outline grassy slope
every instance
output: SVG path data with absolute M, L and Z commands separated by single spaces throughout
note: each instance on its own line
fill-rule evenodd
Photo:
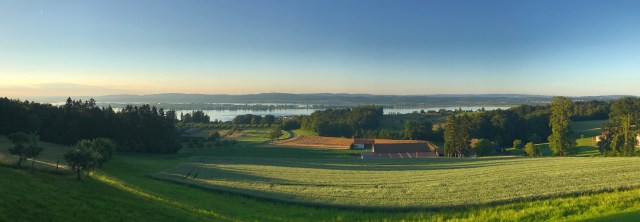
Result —
M 160 221 L 204 221 L 239 220 L 243 221 L 260 220 L 274 221 L 307 220 L 331 220 L 342 221 L 365 220 L 425 220 L 482 221 L 509 220 L 513 221 L 566 220 L 579 220 L 592 218 L 596 221 L 627 221 L 640 215 L 640 190 L 596 194 L 590 195 L 515 203 L 483 208 L 470 207 L 432 211 L 392 212 L 366 212 L 325 208 L 305 207 L 258 200 L 225 193 L 221 193 L 153 179 L 149 175 L 172 167 L 186 160 L 191 155 L 209 155 L 221 157 L 264 157 L 293 158 L 346 158 L 350 151 L 295 148 L 280 148 L 274 149 L 241 145 L 237 147 L 196 150 L 187 154 L 157 155 L 119 154 L 96 175 L 82 182 L 75 181 L 72 176 L 51 175 L 38 172 L 34 175 L 22 170 L 0 167 L 0 196 L 4 197 L 0 204 L 0 220 L 21 221 L 71 220 L 84 221 L 116 220 L 133 221 L 145 220 Z
M 441 211 L 387 212 L 364 212 L 352 210 L 307 207 L 256 200 L 235 195 L 210 191 L 162 181 L 151 178 L 148 175 L 179 163 L 188 157 L 181 155 L 126 155 L 120 154 L 97 175 L 80 183 L 69 176 L 56 176 L 39 173 L 32 175 L 24 171 L 7 168 L 0 168 L 1 175 L 11 175 L 0 179 L 2 196 L 7 197 L 0 208 L 0 215 L 18 215 L 10 220 L 37 220 L 94 219 L 117 220 L 121 217 L 125 220 L 196 221 L 207 219 L 212 221 L 229 220 L 259 220 L 276 221 L 299 220 L 340 220 L 344 221 L 361 220 L 447 220 L 474 221 L 507 220 L 518 221 L 570 219 L 575 220 L 640 210 L 640 190 L 635 190 L 582 196 L 575 198 L 562 198 L 509 204 L 491 207 L 446 209 Z M 288 157 L 305 156 L 316 153 L 317 149 L 299 149 L 295 148 L 272 152 L 263 152 L 270 158 L 286 153 Z M 203 151 L 199 154 L 219 154 L 223 156 L 235 155 L 235 152 L 225 150 L 221 152 Z M 317 155 L 329 158 L 338 158 L 344 154 L 331 152 Z M 249 153 L 265 148 L 236 148 Z
M 262 142 L 270 140 L 269 135 L 271 129 L 267 128 L 259 128 L 255 129 L 245 129 L 242 131 L 243 135 L 237 138 L 236 139 L 241 142 L 245 142 L 256 143 Z M 288 132 L 286 131 L 282 131 L 283 135 L 278 139 L 284 139 L 289 137 L 290 136 Z
M 31 175 L 28 171 L 4 167 L 0 167 L 0 195 L 2 199 L 0 203 L 0 221 L 130 221 L 143 219 L 153 221 L 178 221 L 184 218 L 192 220 L 207 219 L 203 216 L 183 211 L 176 211 L 170 206 L 157 201 L 126 192 L 95 179 L 91 179 L 77 182 L 72 175 L 67 176 L 53 175 L 39 172 Z
M 636 164 L 640 158 L 499 158 L 453 159 L 446 158 L 430 159 L 394 159 L 372 160 L 346 159 L 310 159 L 302 160 L 291 158 L 222 158 L 194 157 L 188 162 L 167 171 L 156 175 L 160 178 L 217 189 L 284 201 L 322 205 L 344 206 L 350 208 L 366 207 L 399 208 L 439 208 L 443 206 L 456 206 L 511 202 L 523 199 L 553 197 L 562 195 L 598 192 L 621 188 L 640 187 L 640 164 Z M 185 179 L 188 174 L 191 178 Z

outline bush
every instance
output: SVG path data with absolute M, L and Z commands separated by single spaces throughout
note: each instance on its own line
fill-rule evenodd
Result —
M 525 152 L 531 157 L 541 156 L 540 149 L 531 142 L 530 142 L 525 145 Z
M 522 149 L 523 147 L 522 141 L 518 139 L 517 139 L 513 141 L 513 148 L 516 149 Z
M 496 145 L 490 141 L 486 139 L 481 139 L 471 148 L 473 148 L 477 156 L 488 156 L 494 153 L 495 151 Z

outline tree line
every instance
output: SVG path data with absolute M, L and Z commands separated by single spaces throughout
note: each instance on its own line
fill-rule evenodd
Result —
M 504 110 L 499 109 L 490 111 L 457 114 L 448 117 L 444 128 L 445 154 L 454 157 L 468 156 L 476 154 L 489 154 L 490 149 L 500 147 L 508 147 L 512 145 L 515 140 L 536 143 L 544 142 L 551 133 L 551 129 L 549 125 L 549 119 L 550 115 L 548 106 L 539 106 L 523 105 Z M 475 147 L 472 146 L 471 139 L 480 139 Z
M 447 118 L 445 129 L 445 152 L 447 156 L 457 157 L 475 155 L 488 155 L 496 152 L 489 152 L 490 150 L 497 151 L 496 147 L 509 147 L 524 148 L 526 153 L 531 156 L 540 156 L 540 151 L 534 144 L 548 141 L 553 155 L 560 156 L 569 156 L 577 153 L 576 139 L 570 126 L 571 122 L 577 120 L 595 120 L 610 119 L 604 124 L 602 140 L 598 145 L 601 152 L 606 156 L 625 156 L 636 155 L 636 151 L 638 130 L 637 126 L 640 122 L 640 99 L 633 97 L 627 97 L 609 102 L 597 101 L 583 101 L 573 102 L 567 97 L 554 97 L 549 105 L 543 106 L 539 105 L 535 106 L 524 105 L 504 110 L 499 110 L 452 115 Z M 476 143 L 472 144 L 472 139 L 478 139 Z M 523 142 L 527 144 L 522 147 Z
M 383 116 L 383 108 L 380 106 L 369 105 L 345 109 L 329 109 L 316 111 L 308 116 L 301 116 L 299 119 L 299 124 L 302 129 L 317 132 L 319 136 L 353 137 L 358 132 L 375 129 L 378 127 Z
M 276 123 L 276 119 L 274 115 L 267 115 L 263 116 L 250 114 L 246 114 L 244 115 L 239 115 L 235 117 L 232 121 L 235 125 L 242 124 L 250 124 L 255 125 L 259 124 L 266 125 L 270 125 Z
M 121 110 L 117 112 L 110 107 L 101 108 L 96 105 L 95 100 L 91 99 L 86 101 L 79 100 L 75 101 L 70 98 L 61 106 L 9 99 L 0 97 L 0 134 L 7 135 L 16 132 L 29 132 L 38 134 L 40 139 L 44 141 L 66 144 L 74 144 L 83 139 L 106 138 L 113 139 L 117 144 L 117 150 L 125 152 L 170 153 L 176 152 L 181 146 L 178 136 L 175 132 L 174 125 L 177 120 L 175 111 L 168 111 L 147 105 L 136 106 L 128 105 Z

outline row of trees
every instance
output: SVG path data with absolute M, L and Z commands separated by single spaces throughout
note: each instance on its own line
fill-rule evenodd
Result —
M 75 145 L 73 150 L 71 150 L 64 154 L 64 158 L 71 170 L 76 171 L 77 179 L 80 180 L 80 174 L 81 170 L 86 170 L 88 176 L 90 171 L 100 167 L 106 162 L 111 159 L 116 149 L 116 145 L 113 140 L 104 138 L 96 138 L 98 139 L 82 140 Z M 31 160 L 31 171 L 33 172 L 35 167 L 35 163 L 40 154 L 44 150 L 44 146 L 40 143 L 39 136 L 34 133 L 17 132 L 9 135 L 8 138 L 13 142 L 13 146 L 9 150 L 10 154 L 13 155 L 18 156 L 17 166 L 20 167 L 23 161 L 30 157 Z
M 316 132 L 321 136 L 352 137 L 358 132 L 364 132 L 368 130 L 376 129 L 378 127 L 383 116 L 383 108 L 379 106 L 372 106 L 361 106 L 348 109 L 329 109 L 320 111 L 316 111 L 309 116 L 302 116 L 299 120 L 300 125 L 303 129 Z
M 445 128 L 445 152 L 447 156 L 486 155 L 488 148 L 497 146 L 506 147 L 511 140 L 514 147 L 520 148 L 523 141 L 529 142 L 525 145 L 525 152 L 531 156 L 539 156 L 541 151 L 532 144 L 545 141 L 541 138 L 547 138 L 553 155 L 560 156 L 574 155 L 577 151 L 576 139 L 570 127 L 572 120 L 583 120 L 604 119 L 608 115 L 609 121 L 603 125 L 603 135 L 598 145 L 601 152 L 606 156 L 627 156 L 636 155 L 637 138 L 639 131 L 637 126 L 640 122 L 640 98 L 628 97 L 608 102 L 595 101 L 574 103 L 565 97 L 554 97 L 549 106 L 520 106 L 505 111 L 500 110 L 469 114 L 454 115 L 449 117 Z M 481 138 L 473 148 L 470 144 L 471 138 Z
M 566 97 L 555 97 L 549 106 L 534 106 L 524 105 L 505 110 L 499 110 L 453 115 L 448 117 L 445 129 L 445 152 L 447 156 L 457 157 L 473 155 L 486 155 L 494 151 L 496 147 L 505 147 L 520 144 L 524 141 L 531 144 L 543 142 L 548 138 L 555 155 L 571 155 L 575 150 L 575 141 L 570 138 L 571 134 L 570 127 L 572 104 Z M 472 137 L 480 139 L 474 148 L 470 145 Z M 533 150 L 533 155 L 537 155 Z
M 32 159 L 31 169 L 32 173 L 34 169 L 34 164 L 36 160 L 40 154 L 44 149 L 40 142 L 39 136 L 34 133 L 26 134 L 28 133 L 18 132 L 9 135 L 8 137 L 13 143 L 15 145 L 8 150 L 10 154 L 18 156 L 18 160 L 17 164 L 19 168 L 22 162 L 28 158 Z
M 499 110 L 469 113 L 464 113 L 448 116 L 444 131 L 445 151 L 446 155 L 451 156 L 465 156 L 477 154 L 476 149 L 480 149 L 482 155 L 490 149 L 483 146 L 476 148 L 471 146 L 471 139 L 474 138 L 487 140 L 480 145 L 491 143 L 493 147 L 508 147 L 512 145 L 515 140 L 537 143 L 543 142 L 551 133 L 551 128 L 549 124 L 550 110 L 549 106 L 535 106 L 524 105 L 505 110 Z
M 252 125 L 259 124 L 265 124 L 270 125 L 275 123 L 276 119 L 274 115 L 267 115 L 263 116 L 250 114 L 247 114 L 243 115 L 239 115 L 235 117 L 232 121 L 234 124 L 254 124 Z
M 181 121 L 184 123 L 209 123 L 210 121 L 210 117 L 204 113 L 204 111 L 199 110 L 195 110 L 190 113 L 186 113 L 186 114 L 181 113 Z
M 102 108 L 98 107 L 93 99 L 87 101 L 67 99 L 66 103 L 61 106 L 0 98 L 0 134 L 7 135 L 14 132 L 20 132 L 37 133 L 43 141 L 67 144 L 73 144 L 83 139 L 89 139 L 102 137 L 113 139 L 118 145 L 118 150 L 128 152 L 172 153 L 177 151 L 181 146 L 173 125 L 177 121 L 175 111 L 166 111 L 148 105 L 134 106 L 128 105 L 118 112 L 114 111 L 111 107 Z

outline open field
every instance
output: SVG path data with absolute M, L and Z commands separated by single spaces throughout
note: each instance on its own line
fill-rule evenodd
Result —
M 270 130 L 269 128 L 258 128 L 256 129 L 244 129 L 240 131 L 226 137 L 227 138 L 232 138 L 237 140 L 241 142 L 253 142 L 251 143 L 268 141 L 270 140 L 269 136 Z M 280 139 L 284 139 L 289 137 L 289 133 L 285 131 L 281 131 L 283 132 L 283 136 L 280 137 Z
M 241 137 L 237 146 L 194 149 L 191 153 L 168 154 L 127 154 L 119 153 L 109 162 L 90 177 L 78 182 L 70 175 L 56 175 L 40 172 L 32 174 L 27 171 L 8 167 L 0 167 L 0 196 L 4 197 L 0 204 L 0 221 L 111 221 L 115 220 L 132 221 L 148 220 L 159 221 L 387 221 L 535 221 L 548 220 L 575 221 L 588 219 L 592 221 L 630 221 L 640 216 L 640 189 L 550 197 L 534 200 L 513 200 L 508 203 L 473 206 L 444 207 L 437 210 L 383 211 L 365 211 L 340 208 L 312 207 L 238 195 L 233 192 L 220 192 L 210 189 L 200 189 L 191 185 L 156 179 L 150 175 L 190 164 L 195 156 L 205 156 L 212 161 L 227 161 L 224 167 L 236 170 L 235 179 L 241 178 L 253 180 L 260 177 L 294 177 L 276 174 L 272 169 L 279 169 L 306 172 L 321 173 L 323 178 L 329 175 L 321 172 L 335 172 L 336 181 L 342 183 L 351 179 L 339 175 L 360 176 L 394 171 L 401 168 L 406 173 L 429 179 L 420 174 L 451 171 L 455 174 L 441 173 L 441 179 L 447 175 L 456 176 L 465 171 L 483 173 L 494 179 L 491 175 L 502 174 L 499 170 L 520 168 L 518 172 L 530 172 L 540 170 L 537 177 L 524 178 L 511 172 L 509 179 L 521 178 L 520 185 L 529 183 L 546 193 L 560 192 L 558 185 L 574 184 L 579 188 L 604 186 L 631 185 L 637 182 L 635 172 L 626 172 L 626 169 L 638 171 L 634 158 L 534 158 L 440 159 L 431 164 L 422 160 L 377 160 L 366 163 L 350 158 L 359 151 L 294 147 L 274 147 L 254 146 L 262 142 L 255 137 Z M 582 180 L 570 177 L 567 182 L 556 181 L 541 188 L 539 177 L 559 178 L 563 173 L 558 170 L 549 172 L 546 168 L 559 169 L 562 165 L 569 171 L 577 171 L 587 175 Z M 468 193 L 479 188 L 486 189 L 483 180 L 474 184 L 448 183 L 460 189 L 444 190 L 440 193 Z M 42 160 L 55 161 L 69 146 L 45 143 L 47 155 L 43 155 Z M 507 186 L 492 180 L 486 180 L 496 186 L 493 192 L 511 194 L 518 190 L 522 191 L 520 186 Z M 620 169 L 625 179 L 611 179 L 616 173 L 608 173 L 604 171 Z M 372 179 L 377 182 L 389 181 L 390 188 L 401 184 L 381 177 Z M 5 154 L 8 142 L 0 137 L 0 153 Z M 308 181 L 308 175 L 297 174 L 296 180 Z M 593 178 L 598 174 L 610 180 L 605 182 Z M 245 167 L 264 170 L 248 172 L 241 171 Z M 279 189 L 280 181 L 272 180 L 275 189 Z M 225 177 L 234 178 L 234 172 L 227 172 Z M 341 169 L 356 167 L 355 173 L 350 173 L 351 169 Z M 398 189 L 389 189 L 403 195 Z M 328 181 L 317 181 L 315 183 L 324 184 Z M 363 186 L 352 182 L 356 188 Z
M 353 143 L 353 139 L 347 138 L 333 137 L 311 136 L 303 135 L 299 135 L 297 138 L 284 142 L 278 145 L 293 146 L 298 146 L 315 147 L 328 148 L 349 149 L 350 145 Z
M 509 202 L 532 199 L 640 187 L 640 158 L 494 158 L 460 159 L 441 158 L 409 160 L 400 159 L 388 160 L 367 160 L 351 159 L 333 160 L 311 159 L 301 160 L 287 159 L 224 158 L 194 157 L 186 163 L 155 175 L 159 178 L 215 189 L 235 192 L 270 199 L 317 205 L 332 205 L 344 207 L 399 208 L 439 208 L 448 206 L 477 205 Z
M 315 132 L 301 129 L 297 129 L 292 131 L 294 132 L 294 133 L 298 135 L 313 136 L 317 136 L 319 135 Z
M 79 182 L 75 181 L 72 176 L 62 176 L 43 173 L 30 174 L 26 171 L 0 167 L 0 183 L 3 200 L 0 204 L 0 220 L 7 221 L 35 220 L 74 221 L 110 221 L 114 220 L 135 221 L 143 220 L 166 221 L 297 221 L 305 220 L 332 221 L 397 221 L 401 220 L 442 221 L 527 221 L 556 220 L 575 221 L 590 218 L 594 221 L 627 221 L 640 211 L 640 189 L 537 200 L 516 202 L 500 205 L 489 206 L 445 208 L 437 211 L 422 210 L 402 212 L 374 211 L 363 212 L 358 210 L 308 207 L 249 198 L 224 192 L 214 192 L 185 185 L 158 180 L 148 176 L 186 161 L 190 155 L 172 154 L 168 155 L 134 154 L 119 154 L 91 177 Z M 271 148 L 247 146 L 240 146 L 217 149 L 202 149 L 195 155 L 227 157 L 232 158 L 240 156 L 261 157 L 267 159 L 283 157 L 301 159 L 313 157 L 330 160 L 344 158 L 349 150 L 331 150 L 300 148 Z M 41 198 L 44 194 L 52 198 Z

